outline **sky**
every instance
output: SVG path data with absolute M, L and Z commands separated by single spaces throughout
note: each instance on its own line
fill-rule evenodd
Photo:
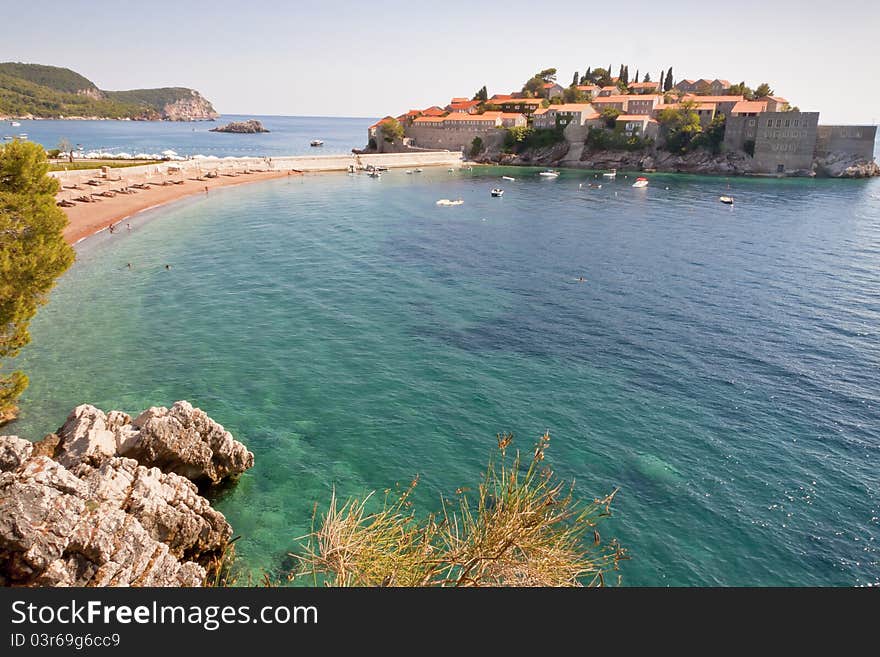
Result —
M 743 81 L 753 88 L 763 81 L 803 111 L 820 111 L 821 123 L 875 123 L 880 121 L 880 85 L 875 82 L 880 16 L 875 0 L 841 0 L 830 4 L 809 0 L 740 0 L 734 3 L 681 0 L 628 0 L 624 3 L 543 3 L 536 0 L 353 1 L 316 2 L 163 0 L 11 1 L 0 6 L 0 61 L 20 61 L 69 67 L 107 90 L 184 85 L 198 90 L 224 114 L 380 117 L 436 104 L 445 105 L 452 96 L 471 96 L 485 84 L 490 94 L 518 90 L 526 79 L 543 68 L 556 67 L 564 87 L 587 68 L 628 65 L 630 73 L 649 71 L 655 81 L 661 70 L 673 66 L 675 79 L 704 77 Z

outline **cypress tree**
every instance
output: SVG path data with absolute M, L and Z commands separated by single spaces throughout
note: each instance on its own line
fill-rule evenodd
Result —
M 639 82 L 639 71 L 637 68 L 636 73 L 634 78 L 634 82 L 637 83 Z
M 584 77 L 585 78 L 586 84 L 590 84 L 594 82 L 592 75 L 591 67 L 588 67 Z
M 578 85 L 579 81 L 579 74 L 576 70 L 574 73 L 572 82 L 570 86 L 574 87 Z
M 74 250 L 64 241 L 62 232 L 67 223 L 66 214 L 56 205 L 55 196 L 60 187 L 57 180 L 47 175 L 48 165 L 44 150 L 36 143 L 15 141 L 0 146 L 0 359 L 13 359 L 30 340 L 28 325 L 40 305 L 44 304 L 56 280 L 74 261 Z M 0 421 L 14 417 L 17 399 L 28 385 L 28 378 L 23 372 L 15 371 L 5 375 L 0 372 Z
M 670 91 L 673 87 L 673 70 L 671 66 L 667 73 L 664 85 L 664 91 Z

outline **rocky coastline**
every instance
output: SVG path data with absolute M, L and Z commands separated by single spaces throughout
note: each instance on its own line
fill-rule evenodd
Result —
M 741 176 L 773 176 L 769 174 L 755 173 L 752 168 L 752 158 L 745 153 L 731 152 L 716 154 L 701 150 L 685 154 L 676 154 L 657 149 L 638 151 L 616 151 L 580 149 L 580 144 L 561 142 L 550 147 L 513 154 L 498 152 L 485 152 L 474 160 L 481 163 L 520 166 L 549 166 L 595 170 L 617 169 L 623 171 L 646 172 L 683 173 L 706 175 Z M 812 169 L 786 175 L 804 177 L 859 178 L 880 176 L 880 165 L 875 161 L 868 162 L 845 154 L 834 154 L 814 160 Z
M 104 412 L 88 404 L 76 407 L 59 430 L 34 443 L 15 436 L 0 436 L 0 586 L 202 586 L 222 558 L 233 533 L 223 514 L 213 509 L 199 489 L 233 479 L 253 466 L 254 455 L 210 417 L 184 400 L 168 408 L 152 407 L 133 419 L 121 411 Z

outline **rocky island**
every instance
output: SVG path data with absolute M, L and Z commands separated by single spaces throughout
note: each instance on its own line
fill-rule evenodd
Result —
M 568 87 L 557 82 L 557 69 L 549 67 L 531 76 L 519 90 L 489 95 L 485 85 L 472 96 L 453 97 L 449 102 L 386 117 L 368 128 L 368 146 L 359 153 L 401 152 L 436 149 L 459 150 L 476 162 L 507 164 L 731 175 L 857 178 L 880 175 L 875 153 L 876 125 L 832 125 L 820 123 L 818 111 L 804 111 L 776 93 L 766 81 L 753 88 L 723 79 L 676 79 L 670 66 L 652 80 L 649 72 L 631 77 L 625 64 L 614 77 L 610 68 L 588 68 L 583 76 L 575 72 Z
M 0 436 L 0 586 L 201 586 L 223 556 L 233 529 L 199 492 L 197 485 L 208 486 L 233 478 L 253 466 L 254 455 L 202 411 L 181 400 L 169 408 L 152 407 L 133 419 L 119 410 L 106 413 L 88 404 L 76 407 L 59 430 L 34 443 L 15 436 Z
M 259 120 L 252 120 L 237 122 L 231 122 L 224 126 L 213 128 L 208 131 L 212 132 L 218 132 L 244 134 L 270 133 L 270 131 L 264 127 Z

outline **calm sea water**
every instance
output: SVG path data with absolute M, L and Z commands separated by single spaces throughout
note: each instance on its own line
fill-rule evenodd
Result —
M 297 117 L 225 115 L 213 122 L 55 121 L 20 121 L 21 126 L 13 128 L 7 122 L 0 122 L 0 135 L 26 133 L 29 140 L 42 144 L 47 149 L 55 148 L 63 137 L 73 145 L 81 144 L 85 151 L 123 152 L 131 154 L 143 153 L 154 154 L 170 149 L 182 156 L 201 155 L 252 157 L 289 155 L 349 153 L 353 147 L 362 148 L 367 142 L 367 128 L 376 120 L 367 118 Z M 212 128 L 224 125 L 230 121 L 253 119 L 259 119 L 270 133 L 246 135 L 208 132 Z M 321 139 L 326 143 L 320 148 L 309 147 L 312 139 Z
M 79 402 L 132 412 L 186 398 L 207 411 L 256 452 L 256 466 L 217 502 L 239 535 L 240 564 L 254 573 L 283 573 L 296 538 L 308 530 L 314 502 L 326 503 L 334 486 L 344 497 L 422 476 L 416 503 L 433 510 L 439 497 L 477 481 L 498 431 L 515 431 L 517 445 L 527 449 L 546 428 L 554 438 L 547 459 L 588 498 L 621 488 L 603 536 L 617 536 L 633 556 L 622 568 L 624 585 L 853 585 L 880 582 L 880 181 L 751 180 L 652 175 L 649 189 L 631 189 L 632 177 L 589 190 L 587 172 L 567 172 L 552 182 L 527 169 L 480 169 L 452 174 L 443 169 L 412 175 L 392 171 L 378 180 L 340 175 L 310 176 L 223 190 L 140 215 L 129 232 L 90 239 L 32 324 L 33 342 L 19 360 L 31 378 L 20 420 L 6 430 L 35 439 L 55 429 Z M 435 199 L 463 197 L 461 207 L 438 208 Z M 716 202 L 724 191 L 737 197 L 733 209 Z M 488 190 L 501 183 L 506 191 L 502 199 L 490 198 Z

